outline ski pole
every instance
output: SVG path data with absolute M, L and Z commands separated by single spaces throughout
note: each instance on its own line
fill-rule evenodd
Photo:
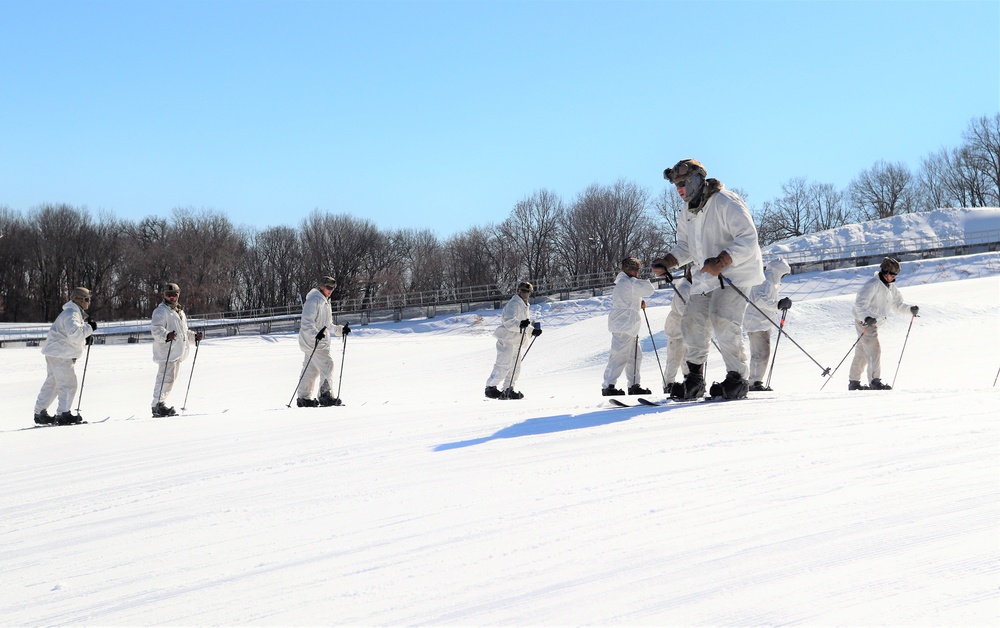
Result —
M 195 342 L 196 344 L 196 350 L 192 361 L 191 370 L 189 376 L 189 381 L 186 392 L 183 406 L 182 407 L 182 411 L 186 410 L 186 406 L 193 376 L 194 369 L 196 364 L 198 354 L 198 350 L 200 346 L 200 340 L 196 338 Z
M 533 333 L 532 335 L 532 339 L 529 343 L 529 345 L 520 359 L 520 362 L 523 363 L 523 361 L 526 357 L 534 343 L 536 338 L 538 334 L 537 335 Z M 535 329 L 540 329 L 540 323 L 536 323 L 538 322 L 532 324 Z
M 775 348 L 771 359 L 771 363 L 765 384 L 765 388 L 769 388 L 777 353 L 778 346 L 783 333 L 783 325 L 784 325 L 787 312 L 787 308 L 782 310 L 782 314 L 780 322 L 779 331 L 775 344 Z
M 82 374 L 80 389 L 76 411 L 79 416 L 82 399 L 82 396 L 89 359 L 89 355 L 93 336 L 90 337 L 88 337 L 87 349 L 86 353 L 85 362 Z
M 903 356 L 910 332 L 916 315 L 915 314 L 911 316 L 911 320 L 908 327 L 907 333 L 905 337 L 899 360 L 897 364 L 897 368 L 894 375 L 891 385 L 894 389 L 896 380 Z
M 346 355 L 346 345 L 348 334 L 343 334 L 342 347 L 342 358 L 338 383 L 337 394 L 334 401 L 334 405 L 341 405 L 340 394 L 341 390 L 344 366 Z
M 728 284 L 767 320 L 781 331 L 781 327 L 746 296 L 739 288 L 734 285 L 730 279 L 725 277 L 719 273 L 720 283 L 723 281 Z M 822 370 L 821 376 L 832 376 L 830 367 L 824 367 L 817 361 L 789 335 L 786 332 L 786 335 L 793 344 L 797 347 Z
M 512 367 L 509 377 L 510 384 L 508 388 L 503 391 L 503 395 L 507 395 L 507 390 L 513 391 L 513 388 L 515 380 L 515 376 L 521 357 L 520 351 L 524 339 L 526 326 L 521 328 L 519 346 L 518 344 L 517 354 Z
M 995 378 L 993 386 L 995 387 L 997 383 L 998 380 L 1000 380 L 1000 368 L 998 368 L 997 376 Z
M 868 329 L 863 329 L 861 333 L 848 351 L 843 358 L 837 365 L 829 375 L 827 379 L 821 387 L 820 390 L 823 390 L 827 384 L 832 378 L 841 365 L 846 359 L 854 349 L 864 335 Z
M 164 363 L 164 368 L 162 376 L 161 376 L 156 400 L 159 404 L 162 390 L 164 383 L 166 372 L 170 362 L 169 358 L 172 350 L 173 339 L 168 340 L 168 350 L 165 362 Z
M 673 282 L 673 277 L 668 270 L 664 268 L 665 273 L 664 277 L 674 293 L 675 297 L 679 298 L 682 304 L 686 306 L 687 305 L 687 301 L 677 289 Z M 711 343 L 721 355 L 721 350 L 714 337 L 711 338 Z M 706 360 L 706 368 L 707 366 L 707 358 Z
M 316 338 L 314 342 L 314 347 L 302 370 L 302 372 L 291 397 L 286 407 L 291 407 L 291 403 L 295 398 L 298 388 L 302 381 L 314 355 L 318 346 L 319 338 Z M 325 332 L 326 328 L 325 325 L 320 331 L 320 333 Z M 316 336 L 320 336 L 318 332 Z
M 662 364 L 659 357 L 657 347 L 656 347 L 647 313 L 646 312 L 646 305 L 644 299 L 641 303 L 641 308 L 645 318 L 650 338 L 656 357 L 660 373 L 661 373 L 661 380 L 665 393 L 666 391 L 666 385 L 665 376 Z

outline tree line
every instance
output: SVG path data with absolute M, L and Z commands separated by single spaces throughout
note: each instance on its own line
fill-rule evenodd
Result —
M 296 227 L 276 226 L 263 229 L 238 226 L 219 211 L 175 209 L 168 218 L 151 216 L 135 222 L 62 204 L 44 205 L 22 213 L 0 206 L 0 321 L 41 322 L 55 318 L 72 286 L 87 286 L 96 292 L 90 315 L 104 320 L 146 318 L 159 301 L 160 286 L 168 280 L 181 284 L 184 308 L 196 314 L 298 305 L 320 276 L 332 274 L 339 280 L 333 300 L 369 300 L 383 294 L 450 292 L 465 287 L 491 285 L 506 293 L 523 278 L 538 282 L 570 281 L 576 277 L 615 269 L 627 255 L 647 259 L 663 254 L 675 241 L 677 219 L 683 203 L 670 185 L 655 195 L 634 182 L 621 179 L 610 185 L 592 184 L 569 202 L 543 188 L 518 201 L 504 220 L 468 229 L 443 239 L 428 229 L 384 230 L 368 219 L 314 211 Z M 754 208 L 746 191 L 736 187 L 756 215 L 761 245 L 846 224 L 938 208 L 1000 206 L 1000 113 L 971 121 L 958 148 L 930 153 L 915 172 L 900 163 L 878 162 L 860 173 L 843 191 L 830 184 L 792 178 L 782 186 L 782 195 Z

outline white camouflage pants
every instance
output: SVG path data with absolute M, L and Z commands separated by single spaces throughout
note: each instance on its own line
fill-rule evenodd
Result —
M 869 382 L 873 379 L 880 379 L 881 367 L 881 351 L 877 326 L 873 325 L 865 327 L 862 322 L 855 320 L 855 328 L 860 337 L 856 347 L 849 373 L 849 381 L 860 381 L 862 373 L 867 365 L 867 371 Z
M 78 389 L 78 382 L 74 366 L 76 360 L 46 356 L 46 378 L 37 397 L 34 410 L 35 414 L 42 412 L 58 397 L 57 414 L 61 414 L 70 411 L 73 399 Z
M 151 407 L 155 407 L 160 402 L 165 402 L 171 391 L 179 371 L 181 360 L 169 362 L 158 362 L 158 369 L 152 393 L 152 398 Z
M 676 375 L 679 367 L 683 378 L 687 375 L 688 369 L 686 359 L 686 350 L 681 327 L 682 316 L 671 312 L 667 317 L 664 324 L 664 329 L 667 340 L 666 357 L 664 377 L 664 384 L 677 382 Z
M 687 351 L 687 361 L 696 364 L 706 364 L 713 331 L 722 354 L 727 371 L 736 371 L 742 378 L 747 379 L 749 370 L 742 332 L 742 322 L 747 304 L 746 300 L 732 288 L 718 288 L 707 294 L 691 294 L 681 323 Z
M 750 360 L 748 381 L 752 383 L 757 382 L 763 382 L 765 373 L 770 359 L 771 351 L 771 329 L 763 331 L 748 332 L 748 336 L 751 356 Z
M 313 392 L 318 378 L 320 385 L 320 393 L 331 391 L 331 387 L 334 368 L 333 358 L 329 350 L 312 352 L 311 361 L 309 352 L 304 354 L 303 365 L 304 372 L 297 390 L 297 398 L 313 399 Z
M 603 388 L 615 385 L 624 370 L 628 386 L 640 384 L 640 376 L 642 360 L 642 352 L 638 345 L 638 337 L 630 334 L 612 333 L 612 343 L 608 362 L 603 379 Z
M 508 335 L 503 338 L 498 338 L 496 345 L 497 354 L 495 363 L 486 385 L 495 387 L 502 391 L 513 387 L 520 373 L 519 347 L 529 344 L 524 339 L 528 335 L 519 333 L 515 335 Z

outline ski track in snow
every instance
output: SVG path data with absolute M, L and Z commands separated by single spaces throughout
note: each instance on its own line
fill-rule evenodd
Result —
M 906 262 L 903 298 L 919 305 L 894 392 L 847 392 L 848 358 L 823 392 L 819 367 L 783 339 L 770 392 L 741 402 L 605 409 L 599 391 L 608 343 L 605 297 L 540 307 L 545 332 L 523 365 L 520 401 L 486 401 L 481 391 L 494 359 L 493 312 L 429 321 L 358 329 L 347 344 L 341 408 L 285 409 L 302 360 L 294 336 L 241 337 L 204 341 L 187 408 L 198 416 L 151 419 L 144 414 L 155 371 L 147 345 L 94 346 L 82 413 L 105 423 L 24 431 L 45 366 L 36 348 L 0 349 L 0 492 L 0 614 L 5 625 L 304 624 L 388 625 L 667 624 L 675 625 L 884 624 L 988 625 L 998 620 L 1000 488 L 1000 392 L 991 385 L 1000 363 L 1000 282 L 994 253 L 941 263 Z M 825 366 L 834 366 L 851 345 L 850 296 L 872 269 L 790 281 L 799 295 L 786 321 L 786 330 Z M 911 318 L 897 315 L 882 328 L 883 379 L 892 380 Z M 647 310 L 661 355 L 669 290 L 660 290 Z M 657 392 L 657 364 L 646 336 L 643 383 Z M 709 354 L 708 381 L 724 376 L 719 354 Z M 807 295 L 810 284 L 838 294 Z

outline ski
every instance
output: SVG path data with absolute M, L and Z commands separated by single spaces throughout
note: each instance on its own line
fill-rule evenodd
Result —
M 608 401 L 612 408 L 624 408 L 635 407 L 625 403 L 615 398 L 609 398 Z
M 653 401 L 639 397 L 638 402 L 643 405 L 650 406 L 655 406 L 657 407 L 663 404 L 662 403 Z

